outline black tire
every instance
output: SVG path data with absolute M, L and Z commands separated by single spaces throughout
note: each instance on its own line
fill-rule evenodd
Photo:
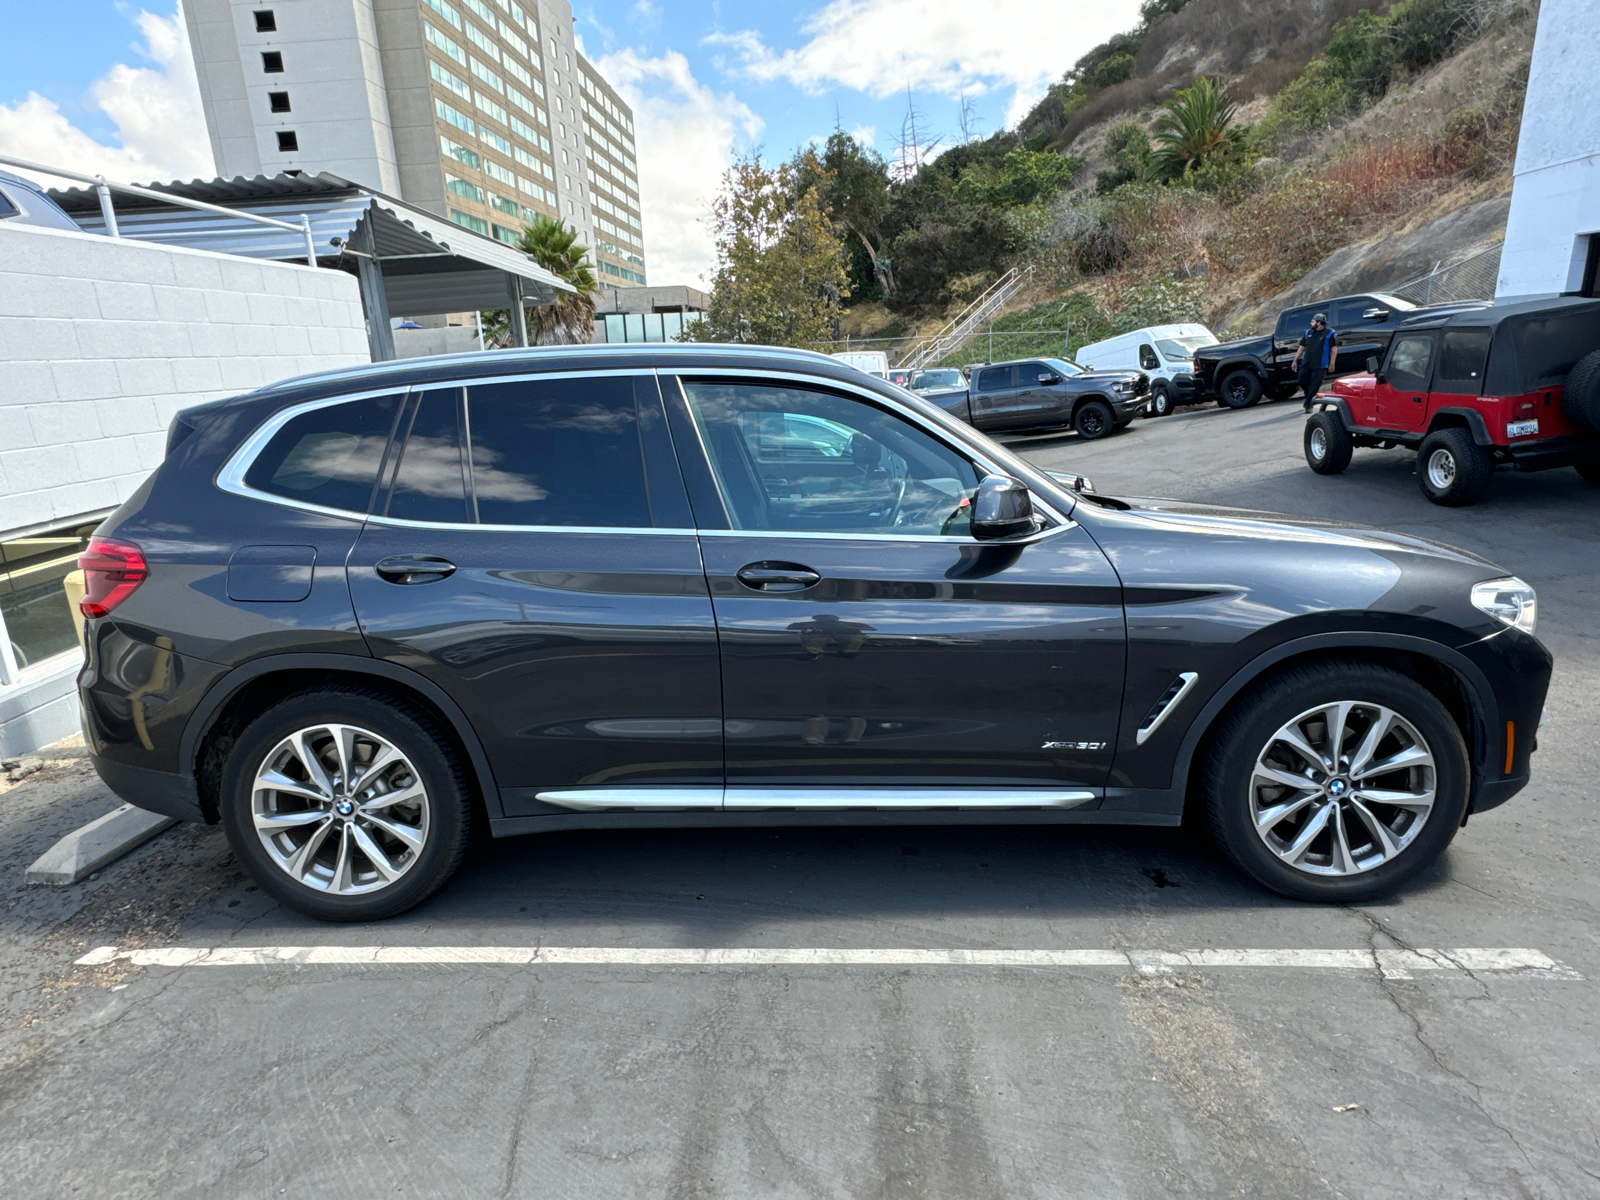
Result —
M 1417 474 L 1420 487 L 1425 497 L 1437 505 L 1454 507 L 1475 504 L 1484 496 L 1494 476 L 1494 460 L 1488 451 L 1477 445 L 1468 431 L 1459 426 L 1434 431 L 1423 440 L 1417 454 Z
M 436 892 L 458 868 L 472 839 L 474 819 L 472 792 L 463 760 L 435 718 L 423 709 L 374 689 L 351 685 L 333 685 L 302 690 L 269 707 L 243 731 L 228 757 L 220 795 L 220 818 L 233 851 L 262 890 L 290 908 L 311 917 L 332 921 L 365 921 L 386 918 L 408 910 Z M 255 827 L 253 796 L 257 772 L 294 732 L 322 724 L 355 726 L 385 740 L 402 753 L 426 791 L 414 808 L 427 807 L 423 843 L 392 882 L 367 884 L 376 890 L 340 895 L 293 878 L 266 848 Z M 333 856 L 337 847 L 330 830 L 313 859 Z M 337 817 L 324 805 L 334 828 L 360 823 L 362 817 Z M 352 875 L 359 850 L 351 849 Z M 371 857 L 359 859 L 378 873 Z M 317 806 L 303 800 L 304 812 Z M 401 783 L 409 776 L 402 768 Z
M 1150 417 L 1161 417 L 1170 415 L 1173 407 L 1173 403 L 1170 391 L 1165 382 L 1158 382 L 1152 386 L 1150 405 L 1146 415 Z
M 1096 440 L 1109 434 L 1115 427 L 1114 414 L 1109 404 L 1102 400 L 1091 399 L 1083 402 L 1074 413 L 1073 425 L 1079 436 L 1086 440 Z
M 1600 486 L 1600 454 L 1590 458 L 1582 460 L 1574 464 L 1574 468 L 1581 477 L 1591 485 Z
M 1562 411 L 1574 425 L 1581 429 L 1600 432 L 1600 350 L 1595 350 L 1579 359 L 1563 383 Z
M 1319 474 L 1330 475 L 1342 472 L 1352 460 L 1353 442 L 1338 413 L 1324 411 L 1312 415 L 1306 422 L 1303 444 L 1306 461 L 1313 471 Z
M 1450 843 L 1466 814 L 1472 770 L 1461 731 L 1443 704 L 1414 679 L 1365 662 L 1335 662 L 1292 668 L 1257 688 L 1226 718 L 1214 736 L 1205 767 L 1205 801 L 1209 829 L 1220 848 L 1243 871 L 1268 888 L 1296 899 L 1334 903 L 1358 903 L 1393 892 L 1428 868 Z M 1340 701 L 1356 701 L 1343 743 L 1347 758 L 1356 754 L 1363 731 L 1361 716 L 1387 708 L 1410 727 L 1387 736 L 1375 747 L 1389 757 L 1414 731 L 1431 757 L 1432 767 L 1407 768 L 1375 777 L 1383 788 L 1395 787 L 1397 779 L 1419 792 L 1431 782 L 1434 802 L 1420 821 L 1404 809 L 1367 802 L 1367 809 L 1388 827 L 1399 848 L 1390 855 L 1355 810 L 1359 787 L 1340 772 L 1319 783 L 1309 778 L 1303 792 L 1321 795 L 1269 827 L 1266 835 L 1257 832 L 1256 813 L 1302 795 L 1266 782 L 1258 788 L 1257 756 L 1272 766 L 1293 756 L 1277 735 L 1299 717 Z M 1304 834 L 1323 809 L 1339 810 L 1306 845 L 1298 867 L 1268 845 L 1269 836 L 1292 855 L 1297 834 Z M 1345 861 L 1366 866 L 1339 873 L 1333 837 L 1348 813 Z M 1318 742 L 1296 726 L 1314 750 L 1326 750 L 1328 741 Z M 1334 722 L 1324 717 L 1323 732 Z
M 1256 372 L 1247 368 L 1232 371 L 1223 377 L 1219 385 L 1219 395 L 1221 403 L 1226 407 L 1233 409 L 1241 409 L 1254 406 L 1261 400 L 1263 393 L 1263 384 Z

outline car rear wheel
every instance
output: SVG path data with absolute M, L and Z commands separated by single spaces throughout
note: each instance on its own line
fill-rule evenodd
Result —
M 1306 423 L 1304 437 L 1304 452 L 1308 464 L 1315 473 L 1330 475 L 1342 472 L 1350 463 L 1353 450 L 1351 438 L 1338 414 L 1325 411 L 1313 415 Z
M 1430 501 L 1441 506 L 1462 506 L 1474 504 L 1485 494 L 1493 478 L 1494 462 L 1488 451 L 1477 445 L 1466 428 L 1454 427 L 1434 431 L 1423 440 L 1417 454 L 1417 471 L 1420 489 Z
M 1424 871 L 1448 845 L 1466 814 L 1471 770 L 1462 733 L 1444 706 L 1415 680 L 1375 665 L 1353 661 L 1292 669 L 1249 696 L 1218 732 L 1207 760 L 1206 801 L 1210 828 L 1219 846 L 1241 869 L 1267 887 L 1293 898 L 1339 903 L 1359 902 L 1389 893 Z
M 1157 382 L 1152 388 L 1150 404 L 1147 415 L 1153 417 L 1167 416 L 1171 413 L 1173 406 L 1170 390 L 1164 382 Z
M 1115 427 L 1114 415 L 1109 405 L 1102 400 L 1088 400 L 1079 406 L 1074 416 L 1074 427 L 1079 436 L 1087 440 L 1093 440 L 1103 437 Z
M 326 921 L 378 920 L 407 910 L 434 893 L 457 869 L 466 851 L 472 826 L 472 804 L 464 766 L 434 719 L 426 712 L 376 692 L 352 685 L 303 690 L 270 707 L 246 728 L 230 753 L 221 791 L 221 819 L 232 848 L 260 887 L 288 907 Z
M 1263 393 L 1262 381 L 1254 371 L 1248 369 L 1234 370 L 1223 378 L 1219 387 L 1219 391 L 1222 402 L 1227 408 L 1240 409 L 1251 407 L 1259 402 Z

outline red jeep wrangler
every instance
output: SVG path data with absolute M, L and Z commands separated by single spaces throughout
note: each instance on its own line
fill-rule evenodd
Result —
M 1567 298 L 1418 316 L 1400 323 L 1382 360 L 1369 357 L 1367 373 L 1336 380 L 1305 427 L 1304 452 L 1312 471 L 1333 475 L 1348 467 L 1354 447 L 1416 447 L 1419 485 L 1429 501 L 1446 506 L 1470 505 L 1484 496 L 1497 466 L 1530 471 L 1572 466 L 1591 484 L 1600 485 L 1600 299 Z

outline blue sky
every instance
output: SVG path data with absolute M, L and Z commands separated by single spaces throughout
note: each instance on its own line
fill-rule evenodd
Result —
M 588 54 L 635 107 L 648 262 L 652 283 L 701 283 L 711 264 L 711 243 L 702 219 L 723 170 L 734 155 L 760 148 L 770 157 L 787 157 L 797 145 L 842 127 L 893 160 L 909 97 L 943 147 L 960 140 L 963 97 L 969 106 L 969 130 L 981 136 L 1006 127 L 1085 50 L 1137 21 L 1137 0 L 774 0 L 758 4 L 703 0 L 577 0 L 577 31 Z M 5 0 L 6 36 L 0 40 L 0 151 L 134 180 L 210 174 L 212 167 L 177 0 L 70 0 L 71 25 L 63 24 L 63 5 Z

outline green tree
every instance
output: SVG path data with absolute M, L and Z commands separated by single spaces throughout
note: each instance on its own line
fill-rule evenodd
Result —
M 585 344 L 593 340 L 595 297 L 599 288 L 594 268 L 588 256 L 588 248 L 578 243 L 576 231 L 554 218 L 540 214 L 523 231 L 516 246 L 539 265 L 573 287 L 575 293 L 559 293 L 554 304 L 530 309 L 529 342 L 534 345 Z
M 1153 172 L 1164 178 L 1178 178 L 1187 171 L 1200 168 L 1211 157 L 1235 145 L 1243 137 L 1243 131 L 1232 125 L 1237 106 L 1227 98 L 1221 86 L 1213 77 L 1203 77 L 1188 88 L 1179 90 L 1152 127 L 1155 135 L 1155 148 L 1151 160 Z
M 1152 148 L 1144 129 L 1135 121 L 1128 120 L 1112 126 L 1105 138 L 1105 151 L 1112 164 L 1111 168 L 1096 173 L 1096 193 L 1104 195 L 1124 184 L 1146 178 L 1151 170 Z
M 838 130 L 825 141 L 820 153 L 812 146 L 797 153 L 791 164 L 795 187 L 801 192 L 813 189 L 824 212 L 838 226 L 855 238 L 870 264 L 872 280 L 882 298 L 894 294 L 894 275 L 882 226 L 891 206 L 890 182 L 886 165 L 880 155 Z M 859 292 L 865 280 L 854 280 Z
M 693 331 L 699 340 L 811 347 L 830 339 L 847 287 L 842 240 L 823 210 L 815 187 L 799 188 L 792 163 L 769 169 L 757 154 L 737 161 L 724 176 L 722 189 L 713 204 L 711 223 L 716 240 L 717 262 L 708 311 Z

